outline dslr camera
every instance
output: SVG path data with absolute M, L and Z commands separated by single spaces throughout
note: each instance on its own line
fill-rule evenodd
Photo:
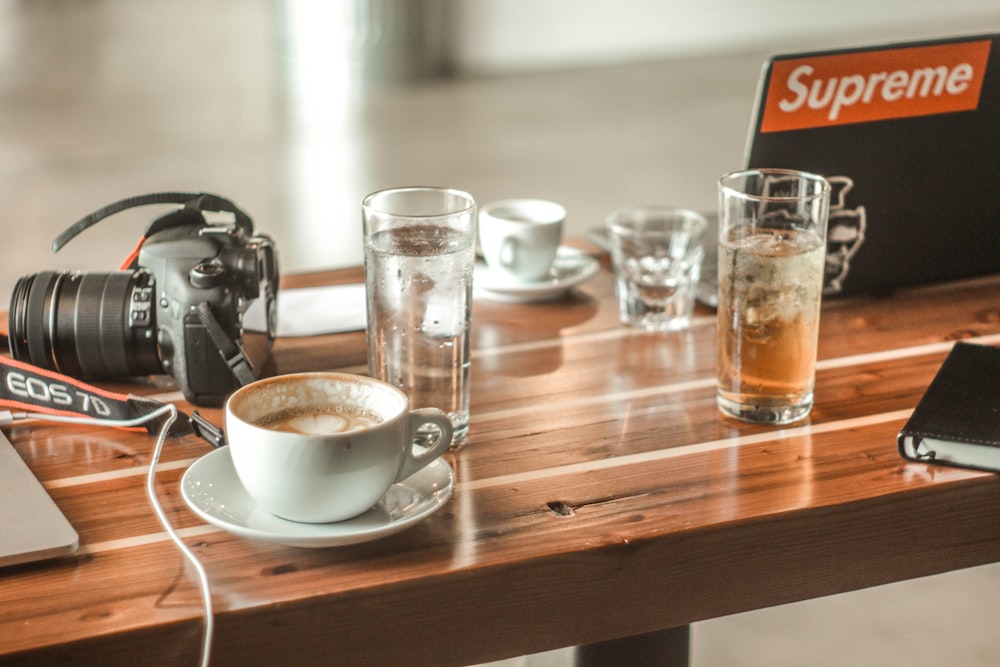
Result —
M 159 193 L 120 200 L 78 221 L 53 242 L 53 251 L 57 251 L 80 232 L 112 214 L 140 205 L 173 203 L 184 205 L 154 220 L 137 247 L 117 272 L 39 272 L 19 279 L 14 288 L 9 314 L 9 351 L 15 359 L 75 377 L 96 378 L 130 377 L 162 373 L 172 374 L 189 403 L 204 406 L 220 406 L 234 389 L 259 377 L 268 362 L 275 335 L 278 269 L 275 245 L 268 236 L 254 234 L 252 219 L 228 200 L 215 195 L 191 193 Z M 243 319 L 251 307 L 263 309 L 261 331 L 247 331 Z M 203 211 L 232 213 L 233 222 L 208 223 Z

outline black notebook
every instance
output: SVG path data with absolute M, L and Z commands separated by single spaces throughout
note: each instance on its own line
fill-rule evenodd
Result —
M 953 347 L 897 438 L 899 452 L 904 458 L 916 461 L 1000 472 L 1000 348 L 959 342 Z

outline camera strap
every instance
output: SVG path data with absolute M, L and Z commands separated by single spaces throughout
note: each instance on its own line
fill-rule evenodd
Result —
M 212 312 L 210 305 L 206 302 L 201 302 L 197 307 L 197 312 L 199 319 L 219 353 L 227 364 L 235 378 L 243 385 L 253 382 L 256 378 L 252 367 L 243 350 L 236 341 L 232 340 L 225 332 Z
M 145 238 L 166 227 L 188 223 L 187 214 L 198 214 L 202 211 L 228 212 L 233 214 L 237 225 L 243 228 L 248 236 L 253 234 L 253 223 L 251 217 L 229 199 L 210 193 L 174 192 L 159 192 L 125 198 L 109 204 L 77 221 L 58 236 L 52 243 L 53 252 L 57 252 L 78 234 L 106 218 L 122 211 L 141 206 L 161 204 L 180 204 L 184 207 L 174 213 L 178 215 L 168 214 L 153 222 L 143 237 Z
M 127 421 L 145 416 L 164 406 L 161 402 L 145 397 L 108 391 L 55 372 L 0 355 L 0 408 L 56 415 L 93 418 L 98 425 L 101 421 Z M 196 411 L 190 417 L 181 413 L 170 429 L 172 435 L 196 434 L 216 447 L 224 444 L 224 434 Z M 150 423 L 144 426 L 148 432 L 155 433 L 160 427 L 160 423 Z

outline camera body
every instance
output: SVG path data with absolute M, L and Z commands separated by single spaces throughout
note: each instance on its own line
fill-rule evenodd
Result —
M 277 252 L 269 236 L 254 235 L 247 219 L 227 224 L 209 224 L 197 208 L 185 208 L 158 219 L 151 227 L 129 269 L 110 273 L 44 271 L 21 278 L 14 288 L 10 309 L 9 340 L 13 358 L 73 376 L 107 378 L 167 373 L 174 377 L 187 400 L 196 405 L 220 406 L 234 389 L 260 376 L 269 359 L 275 335 L 278 276 Z M 262 332 L 245 330 L 244 317 L 250 308 L 264 308 Z
M 199 305 L 207 304 L 222 332 L 246 358 L 257 377 L 268 360 L 274 337 L 278 280 L 277 258 L 273 242 L 266 236 L 247 237 L 239 227 L 185 226 L 161 232 L 145 241 L 138 258 L 138 266 L 153 276 L 154 300 L 148 307 L 156 323 L 156 346 L 162 371 L 174 376 L 189 401 L 198 405 L 221 405 L 230 392 L 241 384 L 210 335 L 210 325 L 199 312 Z M 243 315 L 254 305 L 265 308 L 266 332 L 247 331 L 243 326 Z M 144 301 L 132 314 L 141 323 L 147 309 Z

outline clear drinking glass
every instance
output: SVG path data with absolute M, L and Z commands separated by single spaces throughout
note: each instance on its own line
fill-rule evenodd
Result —
M 761 169 L 729 173 L 719 181 L 719 273 L 717 402 L 722 413 L 746 421 L 779 424 L 791 423 L 807 416 L 812 408 L 821 298 L 823 284 L 830 186 L 822 176 L 791 170 Z
M 363 202 L 367 304 L 367 338 L 369 374 L 402 389 L 409 395 L 412 408 L 437 407 L 449 415 L 454 426 L 454 444 L 461 444 L 468 434 L 470 391 L 470 320 L 476 215 L 476 203 L 468 193 L 453 189 L 425 187 L 387 189 L 368 195 Z
M 677 331 L 687 328 L 691 322 L 704 249 L 703 244 L 707 220 L 696 211 L 662 206 L 640 206 L 616 210 L 607 219 L 611 254 L 615 276 L 620 319 L 622 323 L 651 331 Z

